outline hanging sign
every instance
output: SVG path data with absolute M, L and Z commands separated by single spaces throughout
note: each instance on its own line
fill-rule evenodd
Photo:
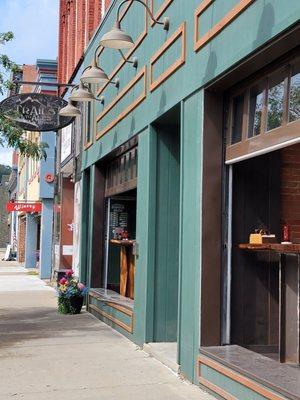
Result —
M 19 126 L 23 129 L 31 131 L 55 131 L 68 125 L 73 121 L 74 117 L 59 116 L 60 109 L 64 107 L 69 103 L 60 97 L 46 94 L 36 93 L 29 93 L 27 94 L 19 94 L 11 96 L 3 100 L 0 104 L 0 111 L 6 116 L 14 121 Z
M 9 212 L 18 211 L 28 213 L 41 212 L 42 210 L 42 206 L 41 202 L 34 202 L 30 203 L 24 202 L 11 202 L 11 201 L 6 203 L 6 211 Z

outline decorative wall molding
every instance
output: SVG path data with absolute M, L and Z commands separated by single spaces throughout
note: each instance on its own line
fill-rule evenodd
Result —
M 94 311 L 105 318 L 106 318 L 112 322 L 126 331 L 132 334 L 133 332 L 134 315 L 133 310 L 131 310 L 121 305 L 109 302 L 105 302 L 104 304 L 122 313 L 131 318 L 131 322 L 129 326 L 125 322 L 121 321 L 114 316 L 103 310 L 96 305 L 90 303 L 90 301 L 89 300 L 88 307 L 88 308 Z M 102 302 L 103 302 L 103 298 L 96 293 L 92 292 L 90 292 L 89 297 L 92 298 L 96 299 Z
M 215 37 L 227 26 L 235 19 L 252 4 L 256 0 L 240 0 L 238 4 L 234 7 L 215 25 L 207 32 L 201 37 L 199 37 L 199 26 L 198 22 L 201 15 L 212 5 L 215 0 L 203 0 L 198 7 L 195 12 L 194 17 L 194 51 L 197 52 L 203 47 L 211 40 Z
M 154 12 L 154 0 L 151 0 L 150 8 L 155 18 L 156 19 L 158 20 L 173 1 L 174 0 L 165 0 L 156 12 Z M 155 22 L 151 20 L 151 26 L 153 26 L 156 24 Z
M 101 121 L 108 112 L 113 109 L 116 105 L 142 78 L 144 82 L 143 89 L 140 95 L 128 106 L 112 121 L 106 126 L 98 132 L 96 138 L 97 140 L 106 133 L 110 130 L 122 120 L 131 112 L 146 98 L 147 90 L 147 68 L 145 65 L 135 77 L 114 99 L 97 117 L 97 125 Z
M 185 63 L 186 59 L 186 24 L 184 21 L 177 30 L 173 34 L 153 56 L 150 61 L 150 91 L 153 91 L 172 75 L 176 71 Z M 155 63 L 159 60 L 162 56 L 180 37 L 181 41 L 181 53 L 179 58 L 170 66 L 155 80 L 153 80 L 153 71 Z
M 98 307 L 92 304 L 90 304 L 89 303 L 88 308 L 94 311 L 103 317 L 109 320 L 116 325 L 120 327 L 129 333 L 133 334 L 133 319 L 131 320 L 131 324 L 129 325 L 125 324 L 124 322 L 119 320 L 110 314 L 104 311 Z
M 93 145 L 93 141 L 88 141 L 90 142 L 86 142 L 84 145 L 83 149 L 86 150 L 92 146 Z
M 269 400 L 284 400 L 284 397 L 276 394 L 253 380 L 246 377 L 238 373 L 207 357 L 199 356 L 198 361 L 198 372 L 199 383 L 223 397 L 227 400 L 236 400 L 236 398 L 223 390 L 223 389 L 210 382 L 207 381 L 207 379 L 201 376 L 201 365 L 204 365 L 214 370 L 232 380 L 242 385 Z
M 145 20 L 144 29 L 136 40 L 134 46 L 125 54 L 125 58 L 130 58 L 135 51 L 139 47 L 146 37 L 148 32 L 148 15 L 145 9 Z M 125 60 L 121 59 L 120 63 L 116 66 L 114 70 L 109 74 L 109 78 L 111 81 L 122 68 L 126 63 L 126 61 Z M 130 8 L 133 3 L 133 1 L 129 3 L 128 4 L 123 13 L 121 14 L 120 21 L 122 21 L 125 17 Z M 97 91 L 97 96 L 100 96 L 104 91 L 109 84 L 108 82 L 107 82 L 99 88 L 98 93 Z M 99 56 L 101 55 L 104 50 L 103 46 L 99 52 Z M 146 0 L 147 2 L 148 4 L 148 0 Z

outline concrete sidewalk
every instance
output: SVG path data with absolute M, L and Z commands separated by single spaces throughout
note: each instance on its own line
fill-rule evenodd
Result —
M 56 310 L 56 292 L 35 276 L 29 274 L 22 268 L 11 262 L 0 262 L 0 399 L 47 400 L 53 399 L 64 400 L 98 400 L 102 399 L 113 400 L 159 400 L 177 400 L 181 399 L 198 400 L 213 398 L 195 386 L 182 381 L 171 371 L 139 349 L 125 338 L 85 312 L 77 316 L 60 316 Z

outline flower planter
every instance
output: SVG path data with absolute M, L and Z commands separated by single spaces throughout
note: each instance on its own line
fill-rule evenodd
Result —
M 79 314 L 81 311 L 83 304 L 83 296 L 74 296 L 69 299 L 70 303 L 70 313 L 73 314 Z
M 61 314 L 79 314 L 82 308 L 84 299 L 88 291 L 84 284 L 80 283 L 77 278 L 74 278 L 74 271 L 70 270 L 66 272 L 65 277 L 61 278 L 58 284 L 57 293 L 58 291 L 58 312 Z

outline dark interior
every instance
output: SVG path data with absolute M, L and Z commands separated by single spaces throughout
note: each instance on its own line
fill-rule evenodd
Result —
M 257 229 L 263 229 L 275 234 L 279 243 L 281 239 L 280 219 L 281 215 L 280 190 L 281 181 L 280 176 L 281 161 L 280 150 L 269 154 L 247 160 L 234 165 L 233 171 L 233 201 L 232 230 L 233 234 L 232 253 L 232 290 L 231 313 L 231 343 L 239 345 L 278 359 L 279 335 L 279 256 L 268 251 L 247 251 L 239 249 L 239 243 L 249 243 L 249 235 Z
M 134 189 L 129 191 L 110 197 L 110 202 L 107 201 L 107 209 L 106 213 L 110 213 L 109 224 L 109 234 L 108 257 L 107 283 L 106 288 L 115 292 L 120 293 L 120 247 L 110 242 L 112 239 L 117 238 L 118 234 L 115 230 L 124 229 L 128 232 L 128 240 L 135 240 L 136 236 L 136 189 Z

